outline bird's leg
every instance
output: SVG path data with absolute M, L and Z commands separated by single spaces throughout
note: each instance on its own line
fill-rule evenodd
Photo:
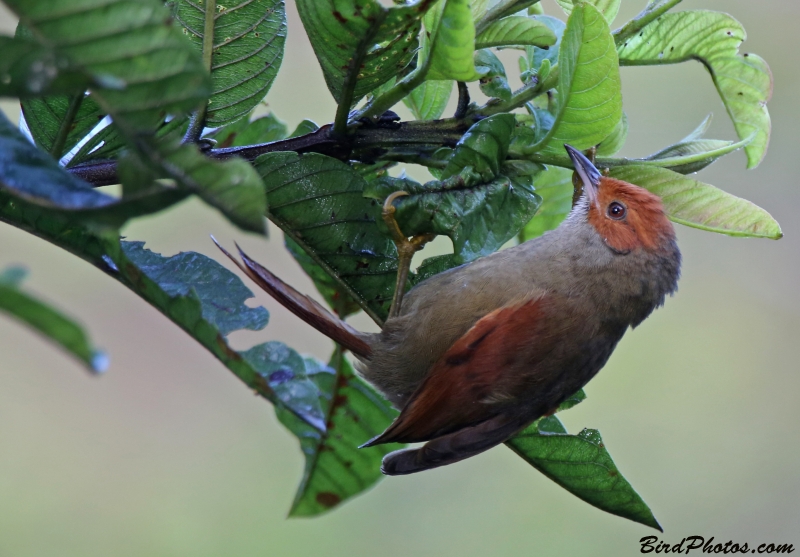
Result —
M 399 197 L 409 195 L 403 191 L 397 191 L 388 196 L 383 205 L 382 218 L 387 225 L 397 249 L 399 262 L 396 283 L 393 297 L 389 312 L 389 318 L 399 315 L 405 290 L 405 285 L 413 256 L 418 251 L 422 249 L 426 243 L 432 240 L 436 236 L 430 233 L 415 235 L 409 239 L 401 230 L 394 216 L 396 209 L 392 203 Z

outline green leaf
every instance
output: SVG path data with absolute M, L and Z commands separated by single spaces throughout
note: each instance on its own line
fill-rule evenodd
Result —
M 505 101 L 510 100 L 512 92 L 507 80 L 505 69 L 502 63 L 493 52 L 487 49 L 475 51 L 474 59 L 476 67 L 480 71 L 484 72 L 479 82 L 479 87 L 484 94 L 491 98 L 499 98 Z
M 166 113 L 179 114 L 193 109 L 209 94 L 209 80 L 198 54 L 176 26 L 172 25 L 169 12 L 159 0 L 85 2 L 77 4 L 71 0 L 7 0 L 6 4 L 20 17 L 20 22 L 31 31 L 38 42 L 51 48 L 85 70 L 98 85 L 90 86 L 93 97 L 103 109 L 126 121 L 133 128 L 146 129 L 161 121 Z
M 556 121 L 549 133 L 541 142 L 531 148 L 532 152 L 543 149 L 550 153 L 562 154 L 564 142 L 578 149 L 586 149 L 598 144 L 614 132 L 622 116 L 622 104 L 621 87 L 617 57 L 614 42 L 606 21 L 593 5 L 582 4 L 575 7 L 567 23 L 560 47 L 559 62 L 560 71 L 558 88 Z
M 481 49 L 491 47 L 515 45 L 527 45 L 541 47 L 548 47 L 554 45 L 556 41 L 555 33 L 543 22 L 526 16 L 509 16 L 492 23 L 475 38 L 475 49 Z
M 558 62 L 561 44 L 566 25 L 562 20 L 551 16 L 540 15 L 532 18 L 546 25 L 553 33 L 556 38 L 556 42 L 547 49 L 536 47 L 526 47 L 526 53 L 529 69 L 537 72 L 546 58 L 552 67 Z
M 418 120 L 432 120 L 440 118 L 446 107 L 452 91 L 453 83 L 451 80 L 429 80 L 416 88 L 407 96 L 403 100 L 404 104 L 409 108 L 414 116 Z
M 550 416 L 533 424 L 507 442 L 507 446 L 538 470 L 562 487 L 588 503 L 602 510 L 660 530 L 660 526 L 649 508 L 619 471 L 607 451 L 597 430 L 585 429 L 577 435 L 569 435 L 557 417 Z
M 537 176 L 534 182 L 534 188 L 536 192 L 542 199 L 540 208 L 533 218 L 523 229 L 520 234 L 520 241 L 526 241 L 540 236 L 545 232 L 557 228 L 572 209 L 572 203 L 574 188 L 572 181 L 572 171 L 558 167 L 550 167 Z
M 308 255 L 299 244 L 287 236 L 284 241 L 288 251 L 300 265 L 305 272 L 312 280 L 316 288 L 336 314 L 342 319 L 361 310 L 360 306 L 354 301 L 350 295 L 341 288 L 339 283 Z
M 469 166 L 482 177 L 485 182 L 498 175 L 500 166 L 507 156 L 510 140 L 515 127 L 515 119 L 513 114 L 498 114 L 479 121 L 471 126 L 459 141 L 441 176 L 444 179 L 454 176 Z
M 621 65 L 640 65 L 669 64 L 692 60 L 699 60 L 710 73 L 740 139 L 746 139 L 756 135 L 745 149 L 748 160 L 748 168 L 754 168 L 764 159 L 768 145 L 771 127 L 770 118 L 766 105 L 772 94 L 772 77 L 768 66 L 764 60 L 753 54 L 739 54 L 739 46 L 747 37 L 741 23 L 725 13 L 706 11 L 686 11 L 665 15 L 649 24 L 638 34 L 626 40 L 618 49 Z
M 75 67 L 69 59 L 61 53 L 40 44 L 25 37 L 16 37 L 0 36 L 0 51 L 3 55 L 0 59 L 0 96 L 25 98 L 63 93 L 70 93 L 85 90 L 92 81 L 80 68 Z
M 473 53 L 475 49 L 475 28 L 468 0 L 439 0 L 425 17 L 425 29 L 431 35 L 424 40 L 420 60 L 430 59 L 430 66 L 426 78 L 435 80 L 448 79 L 465 82 L 479 80 L 480 74 L 476 71 L 473 61 Z
M 644 160 L 660 160 L 694 156 L 720 153 L 735 144 L 731 141 L 708 139 L 702 138 L 710 125 L 712 115 L 709 115 L 692 133 L 679 142 L 648 156 Z M 670 167 L 670 169 L 681 174 L 688 174 L 696 172 L 706 167 L 723 155 L 719 154 L 707 156 L 696 161 Z
M 328 87 L 337 103 L 342 103 L 347 88 L 352 88 L 352 104 L 369 92 L 401 73 L 411 61 L 417 47 L 417 39 L 422 17 L 432 4 L 434 0 L 423 0 L 386 9 L 374 0 L 297 0 L 297 9 L 323 72 Z
M 22 112 L 29 130 L 37 146 L 59 159 L 71 150 L 104 119 L 103 112 L 91 96 L 86 96 L 82 93 L 77 93 L 83 97 L 71 125 L 66 123 L 65 119 L 72 103 L 77 101 L 74 95 L 58 95 L 25 99 L 21 101 Z M 64 125 L 69 125 L 68 132 L 58 153 L 51 153 Z
M 215 15 L 212 62 L 211 66 L 212 92 L 207 111 L 207 122 L 209 127 L 216 127 L 237 120 L 251 111 L 266 95 L 275 79 L 282 60 L 286 33 L 286 18 L 283 0 L 250 0 L 223 7 L 220 3 L 216 4 L 217 11 Z M 202 52 L 204 33 L 205 3 L 188 0 L 172 0 L 173 11 L 177 20 L 184 28 L 197 49 Z
M 356 375 L 341 351 L 337 350 L 333 355 L 328 367 L 320 367 L 307 373 L 319 390 L 320 401 L 324 409 L 326 428 L 322 431 L 311 428 L 284 411 L 278 410 L 278 418 L 298 436 L 306 461 L 303 478 L 299 487 L 289 516 L 314 516 L 330 510 L 347 499 L 368 489 L 382 478 L 380 467 L 383 456 L 401 446 L 396 444 L 357 449 L 359 445 L 382 432 L 397 414 L 384 399 Z
M 304 119 L 306 120 L 301 121 L 292 133 L 288 137 L 290 138 L 297 137 L 311 133 L 312 133 L 320 128 L 317 124 L 310 120 Z
M 260 233 L 265 233 L 265 216 L 267 207 L 263 184 L 258 174 L 248 162 L 239 158 L 232 158 L 225 160 L 213 160 L 203 155 L 195 145 L 171 142 L 159 145 L 147 145 L 139 153 L 140 159 L 138 164 L 152 168 L 158 177 L 167 177 L 176 181 L 179 186 L 197 195 L 210 205 L 221 211 L 230 221 L 244 230 Z
M 323 155 L 312 153 L 301 155 L 289 152 L 266 153 L 255 160 L 255 166 L 265 184 L 269 206 L 269 217 L 274 222 L 329 274 L 336 279 L 342 289 L 361 305 L 378 322 L 388 311 L 392 296 L 397 267 L 396 251 L 390 239 L 381 234 L 375 221 L 380 218 L 381 204 L 374 200 L 364 198 L 362 193 L 367 184 L 364 178 L 345 163 Z
M 0 192 L 15 202 L 28 207 L 34 206 L 48 215 L 95 226 L 117 228 L 130 218 L 159 211 L 185 198 L 188 193 L 163 187 L 153 188 L 126 199 L 117 199 L 99 191 L 68 173 L 50 157 L 33 145 L 0 113 Z
M 252 145 L 266 143 L 285 139 L 288 134 L 288 129 L 285 123 L 277 118 L 274 112 L 251 121 L 247 118 L 240 119 L 205 136 L 217 141 L 216 148 L 221 148 Z
M 621 0 L 584 0 L 585 4 L 590 4 L 597 8 L 607 21 L 609 25 L 612 24 L 619 10 Z M 572 13 L 574 6 L 573 0 L 555 0 L 557 2 L 568 16 Z
M 596 154 L 599 156 L 612 156 L 622 149 L 626 141 L 629 127 L 628 120 L 626 114 L 623 112 L 622 116 L 614 130 L 611 134 L 598 144 Z
M 384 199 L 393 191 L 405 191 L 410 195 L 399 198 L 395 203 L 397 210 L 395 216 L 404 234 L 413 235 L 427 233 L 446 235 L 452 239 L 455 255 L 448 261 L 448 266 L 457 265 L 494 252 L 515 236 L 538 209 L 541 200 L 530 185 L 531 179 L 523 180 L 524 173 L 508 171 L 511 176 L 502 175 L 487 183 L 475 183 L 468 170 L 464 173 L 441 181 L 432 181 L 423 185 L 408 179 L 385 177 L 370 185 L 367 195 L 379 199 Z
M 72 319 L 34 297 L 20 290 L 19 284 L 26 273 L 22 268 L 9 268 L 0 274 L 0 310 L 15 318 L 51 340 L 80 360 L 94 373 L 101 373 L 106 370 L 108 362 L 107 356 L 93 348 L 83 328 Z
M 729 194 L 715 187 L 686 177 L 670 170 L 648 166 L 633 165 L 615 168 L 611 172 L 611 176 L 640 186 L 661 197 L 666 212 L 670 219 L 678 223 L 700 229 L 734 236 L 755 237 L 778 239 L 782 237 L 780 226 L 765 210 L 748 201 Z

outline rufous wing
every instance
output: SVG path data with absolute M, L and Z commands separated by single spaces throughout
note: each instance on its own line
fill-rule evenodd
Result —
M 384 433 L 372 440 L 365 446 L 393 442 L 416 442 L 429 440 L 477 425 L 505 413 L 518 413 L 518 403 L 514 395 L 539 383 L 545 384 L 553 366 L 542 365 L 558 340 L 560 313 L 563 309 L 559 298 L 548 294 L 499 308 L 483 317 L 447 350 L 435 365 L 394 422 Z

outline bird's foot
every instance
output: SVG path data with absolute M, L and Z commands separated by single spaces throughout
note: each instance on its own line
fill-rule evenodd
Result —
M 399 197 L 409 195 L 404 191 L 397 191 L 389 195 L 383 204 L 382 217 L 389 229 L 398 253 L 398 269 L 396 285 L 391 306 L 389 312 L 389 318 L 399 315 L 405 290 L 405 286 L 412 259 L 415 253 L 423 248 L 425 244 L 432 240 L 436 236 L 430 233 L 414 235 L 409 239 L 402 231 L 394 216 L 396 211 L 394 201 Z

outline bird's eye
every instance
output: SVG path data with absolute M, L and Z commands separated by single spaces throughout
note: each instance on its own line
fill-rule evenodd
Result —
M 618 202 L 613 202 L 608 206 L 607 213 L 609 217 L 615 220 L 620 220 L 624 218 L 626 214 L 626 209 L 624 205 Z

